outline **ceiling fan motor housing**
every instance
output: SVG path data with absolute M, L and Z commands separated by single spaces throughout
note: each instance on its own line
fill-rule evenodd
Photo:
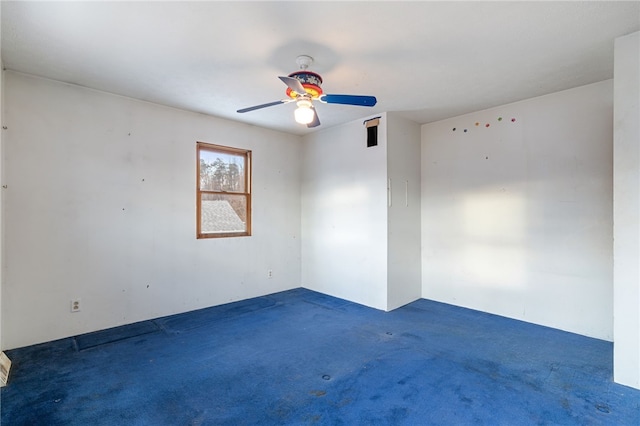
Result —
M 306 70 L 302 70 L 289 74 L 289 77 L 297 79 L 302 85 L 307 93 L 314 99 L 316 99 L 323 94 L 322 90 L 321 85 L 323 81 L 321 76 L 319 74 Z M 286 95 L 293 99 L 297 99 L 298 94 L 289 88 L 286 91 Z

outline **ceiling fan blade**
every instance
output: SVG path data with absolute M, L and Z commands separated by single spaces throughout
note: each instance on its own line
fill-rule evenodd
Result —
M 325 94 L 319 98 L 320 102 L 339 104 L 362 106 L 372 107 L 377 104 L 377 99 L 373 96 L 352 95 L 334 94 Z
M 290 102 L 290 100 L 278 100 L 280 101 L 276 101 L 264 104 L 258 105 L 237 110 L 237 113 L 244 113 L 268 107 Z
M 316 110 L 313 106 L 312 108 L 314 112 L 314 118 L 312 122 L 307 124 L 308 129 L 309 128 L 313 128 L 318 126 L 321 124 L 317 113 L 317 108 Z
M 279 79 L 285 83 L 288 87 L 299 95 L 306 95 L 306 91 L 302 85 L 300 81 L 292 77 L 284 76 L 279 76 Z

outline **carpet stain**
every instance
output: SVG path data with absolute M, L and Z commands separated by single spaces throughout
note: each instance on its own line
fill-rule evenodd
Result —
M 403 422 L 407 415 L 408 411 L 409 410 L 405 407 L 394 407 L 391 411 L 390 415 L 386 416 L 389 423 L 394 425 L 403 423 Z
M 423 339 L 423 338 L 415 334 L 404 332 L 406 333 L 402 333 L 401 336 L 404 337 L 412 339 L 418 341 L 422 341 Z
M 314 424 L 320 422 L 320 421 L 322 417 L 319 415 L 315 415 L 308 417 L 305 419 L 305 423 L 309 423 Z
M 459 398 L 461 402 L 463 402 L 467 404 L 469 404 L 473 403 L 473 400 L 470 398 L 461 395 Z
M 337 407 L 344 407 L 352 403 L 354 401 L 350 398 L 346 398 L 337 403 Z

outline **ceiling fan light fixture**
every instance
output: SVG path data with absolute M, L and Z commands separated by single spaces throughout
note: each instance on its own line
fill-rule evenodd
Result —
M 312 57 L 305 55 L 300 55 L 297 59 L 299 70 L 286 76 L 281 76 L 277 77 L 287 86 L 286 94 L 288 98 L 281 100 L 254 106 L 237 110 L 238 113 L 244 113 L 285 103 L 296 102 L 297 106 L 294 112 L 294 118 L 297 123 L 305 125 L 309 128 L 314 128 L 321 125 L 317 112 L 313 106 L 312 102 L 316 101 L 329 104 L 336 104 L 373 107 L 377 101 L 374 96 L 336 94 L 324 94 L 321 86 L 323 82 L 322 77 L 318 74 L 307 69 L 314 62 Z
M 305 99 L 297 101 L 297 108 L 294 112 L 295 121 L 301 124 L 307 124 L 311 123 L 314 119 L 315 112 L 312 108 L 311 101 Z

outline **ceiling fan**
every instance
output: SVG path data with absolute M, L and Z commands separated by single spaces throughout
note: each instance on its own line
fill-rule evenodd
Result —
M 309 71 L 308 68 L 313 62 L 313 58 L 306 55 L 301 55 L 297 57 L 296 62 L 301 69 L 286 76 L 279 76 L 279 79 L 284 82 L 287 86 L 286 94 L 288 98 L 264 104 L 254 106 L 237 110 L 238 113 L 244 113 L 285 103 L 296 102 L 297 108 L 294 113 L 295 121 L 301 124 L 305 124 L 309 128 L 318 127 L 320 123 L 316 110 L 313 105 L 313 101 L 317 101 L 330 104 L 338 104 L 373 107 L 378 100 L 373 96 L 334 94 L 324 94 L 321 86 L 323 81 L 321 76 L 314 72 Z

